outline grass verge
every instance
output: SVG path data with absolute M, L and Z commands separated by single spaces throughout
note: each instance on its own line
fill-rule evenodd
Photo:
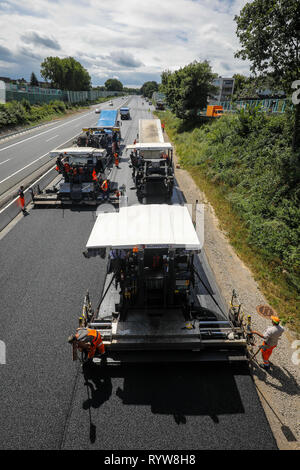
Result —
M 295 279 L 297 279 L 297 269 L 295 270 L 296 274 L 291 278 L 290 272 L 285 267 L 281 259 L 265 247 L 257 246 L 251 230 L 251 219 L 248 211 L 246 218 L 243 209 L 247 201 L 245 194 L 243 200 L 244 206 L 232 204 L 232 201 L 237 199 L 237 194 L 233 192 L 231 185 L 226 184 L 226 175 L 223 168 L 228 171 L 227 161 L 223 157 L 222 172 L 213 171 L 213 158 L 211 153 L 207 151 L 206 134 L 208 137 L 210 146 L 219 146 L 219 142 L 213 142 L 210 135 L 212 131 L 217 132 L 209 124 L 199 137 L 199 132 L 194 133 L 194 129 L 184 127 L 183 123 L 168 112 L 163 113 L 157 112 L 158 117 L 165 122 L 167 132 L 176 149 L 181 164 L 191 175 L 198 186 L 202 190 L 213 207 L 220 223 L 221 229 L 225 231 L 231 244 L 240 258 L 251 270 L 256 281 L 269 303 L 276 311 L 284 324 L 288 324 L 289 328 L 299 334 L 300 330 L 299 307 L 299 286 L 295 285 Z M 226 151 L 232 160 L 232 149 L 226 142 L 226 132 L 223 132 L 222 138 L 225 143 Z M 233 162 L 242 174 L 241 160 Z M 295 233 L 299 230 L 295 219 Z M 236 186 L 241 185 L 241 180 L 236 180 Z M 254 170 L 251 177 L 255 178 Z M 234 130 L 231 124 L 230 131 Z M 256 155 L 255 160 L 259 160 Z

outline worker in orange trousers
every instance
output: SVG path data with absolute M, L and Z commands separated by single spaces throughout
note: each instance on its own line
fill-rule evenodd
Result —
M 25 201 L 24 188 L 25 187 L 21 186 L 18 192 L 18 197 L 19 195 L 18 201 L 18 205 L 20 206 L 24 216 L 27 212 L 25 206 Z
M 280 326 L 280 319 L 276 316 L 271 316 L 272 326 L 268 327 L 266 331 L 262 334 L 256 331 L 252 331 L 252 333 L 257 335 L 264 340 L 262 345 L 260 348 L 262 352 L 263 363 L 262 367 L 267 370 L 270 368 L 269 359 L 275 347 L 277 346 L 279 338 L 280 338 L 284 331 L 284 328 Z
M 117 152 L 115 154 L 114 152 L 115 165 L 118 169 L 119 167 L 119 156 Z

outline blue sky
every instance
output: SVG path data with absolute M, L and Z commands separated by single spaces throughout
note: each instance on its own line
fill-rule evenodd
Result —
M 234 58 L 234 52 L 240 47 L 235 34 L 236 26 L 233 18 L 247 2 L 244 0 L 68 0 L 0 0 L 0 76 L 29 79 L 32 71 L 40 78 L 40 64 L 46 56 L 73 57 L 81 62 L 91 75 L 93 85 L 101 85 L 109 78 L 118 78 L 124 85 L 141 86 L 145 81 L 153 80 L 159 81 L 162 70 L 175 70 L 195 60 L 209 60 L 214 72 L 222 76 L 231 76 L 235 73 L 249 74 L 249 63 Z

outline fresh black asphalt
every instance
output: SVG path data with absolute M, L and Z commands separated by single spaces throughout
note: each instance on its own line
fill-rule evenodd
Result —
M 0 365 L 0 449 L 145 449 L 183 450 L 204 449 L 276 449 L 276 444 L 260 403 L 251 377 L 247 368 L 216 365 L 128 366 L 116 367 L 101 372 L 97 366 L 88 371 L 83 371 L 78 363 L 73 363 L 67 337 L 76 329 L 85 291 L 89 289 L 93 305 L 98 302 L 104 280 L 106 265 L 99 257 L 86 259 L 82 254 L 95 220 L 95 210 L 33 209 L 15 225 L 0 242 L 0 281 L 1 289 L 0 312 L 0 339 L 6 343 L 6 365 Z

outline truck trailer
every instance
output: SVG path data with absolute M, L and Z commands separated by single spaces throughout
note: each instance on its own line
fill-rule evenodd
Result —
M 120 116 L 121 120 L 129 120 L 130 118 L 130 112 L 129 107 L 121 107 L 120 110 Z
M 141 119 L 139 122 L 139 131 L 138 138 L 139 142 L 132 145 L 127 145 L 126 150 L 131 150 L 131 165 L 133 168 L 133 177 L 137 189 L 137 193 L 139 200 L 152 191 L 157 189 L 157 183 L 165 190 L 169 198 L 172 196 L 174 181 L 173 150 L 171 143 L 165 142 L 161 127 L 161 121 L 158 119 Z
M 120 124 L 118 120 L 118 110 L 102 110 L 96 127 L 82 128 L 84 134 L 78 137 L 77 144 L 83 146 L 89 145 L 98 148 L 105 148 L 110 155 L 118 151 L 120 146 L 121 136 Z
M 163 101 L 159 100 L 156 103 L 156 110 L 165 110 L 165 103 Z
M 206 115 L 208 117 L 217 118 L 223 116 L 224 111 L 223 106 L 219 105 L 209 105 L 207 106 Z
M 32 190 L 32 199 L 34 206 L 39 206 L 80 204 L 97 205 L 107 200 L 117 205 L 119 196 L 117 183 L 108 180 L 106 174 L 108 167 L 110 157 L 105 149 L 98 149 L 90 147 L 68 147 L 70 148 L 56 149 L 49 153 L 51 158 L 57 158 L 56 163 L 56 169 L 58 173 L 58 178 L 52 187 L 41 192 L 38 187 Z M 100 188 L 105 180 L 108 181 L 108 188 L 105 192 Z
M 78 322 L 82 326 L 99 331 L 105 346 L 107 363 L 139 362 L 208 361 L 244 361 L 247 341 L 238 310 L 233 309 L 227 314 L 217 301 L 213 292 L 209 292 L 214 300 L 215 309 L 208 308 L 206 300 L 201 300 L 199 284 L 203 285 L 209 291 L 206 277 L 199 268 L 200 243 L 188 210 L 186 206 L 161 204 L 163 205 L 138 205 L 121 207 L 119 212 L 102 213 L 98 216 L 87 243 L 84 254 L 87 258 L 98 256 L 105 258 L 107 249 L 109 251 L 107 273 L 97 310 L 93 310 L 88 300 L 89 309 L 85 297 L 83 313 Z M 103 361 L 96 355 L 92 361 L 97 362 Z

